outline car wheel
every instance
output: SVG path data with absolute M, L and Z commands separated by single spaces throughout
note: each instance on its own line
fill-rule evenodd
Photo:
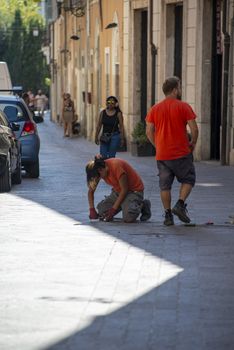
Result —
M 30 177 L 34 178 L 38 178 L 40 174 L 39 165 L 39 158 L 37 161 L 28 165 L 26 170 L 30 176 Z
M 12 182 L 15 184 L 21 184 L 22 180 L 21 165 L 21 158 L 18 163 L 17 168 L 15 172 L 12 177 Z
M 7 162 L 5 171 L 0 177 L 0 192 L 8 192 L 10 191 L 12 186 L 11 175 L 11 168 L 10 159 L 10 155 L 8 152 Z

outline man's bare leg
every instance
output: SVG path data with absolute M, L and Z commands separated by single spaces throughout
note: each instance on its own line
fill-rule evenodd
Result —
M 160 192 L 161 198 L 161 200 L 165 210 L 167 210 L 171 208 L 171 192 L 170 190 L 164 191 L 166 190 Z
M 185 203 L 185 201 L 191 192 L 193 186 L 189 184 L 185 183 L 184 183 L 182 184 L 181 184 L 179 196 L 179 199 L 183 200 Z
M 174 221 L 173 216 L 171 210 L 171 191 L 169 190 L 167 191 L 162 191 L 160 192 L 161 196 L 161 198 L 165 211 L 165 216 L 164 225 L 169 226 L 174 225 Z
M 185 201 L 189 195 L 191 191 L 193 186 L 191 184 L 183 183 L 180 188 L 179 199 L 175 205 L 172 210 L 172 213 L 178 216 L 178 217 L 181 221 L 186 223 L 190 223 L 190 219 L 188 216 Z

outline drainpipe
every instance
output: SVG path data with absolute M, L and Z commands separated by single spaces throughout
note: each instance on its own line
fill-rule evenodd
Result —
M 102 0 L 99 0 L 99 13 L 100 17 L 101 31 L 103 30 L 103 13 Z
M 66 69 L 67 66 L 67 14 L 65 10 L 64 12 L 64 65 Z
M 232 89 L 234 82 L 233 75 L 233 71 L 234 45 L 234 2 L 233 5 L 233 13 L 231 21 L 230 40 L 230 66 L 229 70 L 228 95 L 228 107 L 227 136 L 228 152 L 228 154 L 231 148 L 234 148 L 231 144 L 232 136 L 232 131 L 233 125 L 232 118 L 234 110 L 232 104 L 233 106 L 232 100 L 233 102 L 233 87 Z M 227 158 L 229 162 L 229 155 L 229 154 L 228 155 L 227 153 L 228 158 Z
M 222 104 L 222 108 L 221 123 L 222 127 L 221 138 L 221 165 L 226 165 L 227 163 L 227 155 L 226 157 L 227 149 L 227 125 L 228 103 L 228 81 L 229 65 L 230 43 L 230 36 L 227 30 L 227 12 L 228 0 L 224 0 L 223 5 L 223 23 L 222 30 L 224 37 L 224 50 L 223 73 L 223 83 Z
M 57 120 L 57 115 L 54 110 L 55 107 L 54 106 L 57 106 L 55 99 L 55 96 L 58 95 L 54 93 L 55 87 L 55 30 L 54 28 L 55 24 L 54 21 L 51 25 L 50 29 L 52 32 L 52 59 L 51 57 L 52 63 L 52 82 L 51 87 L 53 86 L 53 94 L 51 89 L 50 87 L 50 95 L 54 97 L 53 98 L 54 104 L 53 109 L 51 109 L 50 118 L 51 122 L 53 119 L 52 114 L 53 112 L 56 114 L 56 118 L 55 116 L 54 120 Z M 57 89 L 57 86 L 56 87 Z
M 50 50 L 50 56 L 52 57 L 50 57 L 52 65 L 52 82 L 54 82 L 55 72 L 55 64 L 54 66 L 55 60 L 55 35 L 54 24 L 55 26 L 54 22 L 52 22 L 49 28 L 50 28 L 50 38 L 52 38 L 52 48 Z
M 85 82 L 84 81 L 85 87 L 84 86 L 85 93 L 85 100 L 84 107 L 85 125 L 85 137 L 89 139 L 89 131 L 90 126 L 89 119 L 88 97 L 89 81 L 89 65 L 90 45 L 90 12 L 89 1 L 87 1 L 85 21 L 86 21 L 86 36 L 85 55 L 85 78 L 84 76 Z
M 152 107 L 155 103 L 156 93 L 156 87 L 155 89 L 156 83 L 156 63 L 157 49 L 154 43 L 153 42 L 153 0 L 150 0 L 150 38 L 149 38 L 151 49 L 151 70 L 152 74 L 151 87 L 151 105 Z

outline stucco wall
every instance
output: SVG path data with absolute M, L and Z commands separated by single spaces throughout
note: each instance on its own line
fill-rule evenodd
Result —
M 60 104 L 62 92 L 67 91 L 71 93 L 82 125 L 84 135 L 93 140 L 100 109 L 105 107 L 106 95 L 119 93 L 120 108 L 123 110 L 125 131 L 129 147 L 134 126 L 140 119 L 141 78 L 140 71 L 141 53 L 140 49 L 141 41 L 141 33 L 139 27 L 141 23 L 141 11 L 148 11 L 148 23 L 147 94 L 147 108 L 151 103 L 151 90 L 152 76 L 150 34 L 150 0 L 102 0 L 102 9 L 98 0 L 87 1 L 85 16 L 78 18 L 68 13 L 64 14 L 54 23 L 55 33 L 54 38 L 56 69 L 55 79 L 52 83 L 51 94 L 53 101 L 52 114 L 54 121 L 62 108 Z M 172 56 L 174 48 L 173 25 L 170 21 L 173 15 L 173 6 L 183 3 L 183 36 L 182 59 L 182 85 L 183 99 L 190 104 L 198 116 L 197 120 L 200 132 L 195 154 L 197 160 L 205 160 L 210 158 L 211 110 L 212 34 L 212 0 L 153 0 L 153 43 L 157 50 L 156 56 L 155 87 L 155 103 L 164 98 L 161 87 L 165 77 L 173 72 L 173 61 Z M 229 0 L 229 28 L 231 35 L 231 58 L 229 86 L 229 143 L 230 163 L 234 164 L 234 133 L 233 129 L 234 121 L 233 111 L 234 105 L 233 91 L 234 87 L 233 28 L 231 20 L 233 16 L 234 0 Z M 110 29 L 105 29 L 107 25 L 114 22 L 118 25 Z M 78 34 L 79 40 L 75 41 L 70 39 L 72 34 Z M 116 91 L 117 81 L 119 81 L 119 87 Z M 119 78 L 115 76 L 119 70 Z

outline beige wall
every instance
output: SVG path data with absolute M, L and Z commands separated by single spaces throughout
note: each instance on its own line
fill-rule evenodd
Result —
M 196 160 L 206 160 L 210 159 L 211 110 L 212 46 L 212 19 L 213 1 L 209 0 L 190 0 L 186 1 L 176 0 L 153 0 L 153 17 L 154 21 L 153 36 L 154 43 L 157 48 L 156 91 L 156 102 L 164 97 L 160 88 L 166 76 L 173 74 L 173 62 L 171 58 L 174 47 L 173 37 L 169 33 L 174 30 L 170 16 L 170 7 L 178 3 L 183 3 L 183 44 L 182 65 L 183 99 L 189 103 L 195 111 L 198 117 L 197 120 L 200 132 L 195 154 Z M 234 164 L 234 133 L 233 128 L 234 122 L 233 103 L 234 105 L 233 90 L 233 31 L 230 50 L 231 54 L 230 75 L 229 102 L 228 130 L 227 141 L 230 154 L 229 160 L 230 164 Z M 229 11 L 230 18 L 229 31 L 233 30 L 231 24 L 231 18 L 233 17 L 234 1 L 229 1 L 230 6 Z
M 53 101 L 52 112 L 53 121 L 57 119 L 57 115 L 61 113 L 61 96 L 64 91 L 69 91 L 74 99 L 84 135 L 93 140 L 100 109 L 105 107 L 105 100 L 108 94 L 119 95 L 120 106 L 123 111 L 125 131 L 129 150 L 131 142 L 131 136 L 134 126 L 140 119 L 141 78 L 140 73 L 140 51 L 141 35 L 139 28 L 141 21 L 141 11 L 148 11 L 148 40 L 147 105 L 148 110 L 151 104 L 151 91 L 152 77 L 150 35 L 150 0 L 102 0 L 102 19 L 100 9 L 100 2 L 96 0 L 87 0 L 86 15 L 78 19 L 69 12 L 63 14 L 54 24 L 55 32 L 54 39 L 56 68 L 51 90 L 51 96 Z M 212 12 L 213 0 L 153 0 L 153 20 L 152 35 L 153 43 L 157 49 L 156 62 L 155 103 L 163 98 L 161 87 L 165 77 L 173 72 L 173 62 L 171 58 L 174 46 L 173 29 L 170 19 L 172 7 L 177 3 L 183 3 L 183 44 L 182 65 L 183 99 L 189 103 L 196 112 L 200 133 L 195 155 L 197 160 L 206 160 L 210 158 L 211 90 L 211 64 Z M 232 64 L 230 70 L 228 151 L 231 164 L 234 164 L 234 133 L 233 129 L 234 121 L 233 110 L 234 102 L 233 93 L 234 69 L 233 40 L 231 40 L 231 58 Z M 229 29 L 233 36 L 233 27 L 231 22 L 234 0 L 230 0 L 230 13 Z M 111 29 L 105 29 L 106 25 L 115 21 L 119 26 Z M 91 104 L 87 99 L 83 102 L 83 92 L 91 94 Z M 77 42 L 69 38 L 73 34 L 77 34 L 80 38 Z M 116 91 L 116 82 L 119 81 L 119 87 Z M 115 73 L 119 71 L 119 78 Z
M 102 3 L 102 15 L 103 21 L 101 21 L 100 14 L 100 8 L 97 2 L 90 7 L 90 33 L 88 45 L 90 50 L 87 54 L 89 59 L 88 72 L 88 88 L 89 92 L 92 92 L 92 105 L 88 107 L 89 111 L 88 116 L 89 130 L 87 130 L 87 134 L 90 139 L 94 139 L 97 120 L 100 110 L 105 107 L 105 102 L 108 95 L 118 95 L 121 108 L 123 92 L 122 88 L 123 84 L 122 80 L 123 74 L 123 52 L 122 45 L 123 35 L 122 31 L 123 11 L 123 5 L 121 1 L 105 0 Z M 105 29 L 108 24 L 116 23 L 117 27 Z M 119 76 L 115 76 L 117 72 Z M 119 88 L 115 88 L 118 84 Z
M 229 71 L 230 77 L 229 84 L 230 88 L 229 95 L 229 114 L 228 112 L 229 118 L 228 122 L 229 138 L 230 149 L 229 156 L 229 161 L 231 165 L 234 165 L 234 0 L 230 1 L 230 3 L 229 13 L 230 13 L 229 29 L 231 34 L 231 45 L 230 50 L 231 54 L 230 59 L 230 73 Z
M 64 92 L 69 92 L 74 100 L 76 109 L 82 125 L 83 132 L 88 138 L 93 139 L 98 115 L 101 108 L 105 107 L 105 100 L 108 94 L 114 94 L 118 93 L 121 106 L 123 91 L 123 84 L 122 80 L 123 74 L 123 35 L 122 31 L 123 25 L 123 5 L 122 1 L 108 0 L 102 0 L 102 11 L 103 23 L 101 23 L 99 1 L 87 1 L 86 14 L 82 17 L 76 17 L 69 12 L 62 11 L 62 16 L 54 23 L 55 33 L 55 57 L 57 65 L 56 78 L 52 83 L 51 93 L 52 101 L 52 119 L 57 120 L 57 114 L 61 115 L 61 97 Z M 115 28 L 105 29 L 108 24 L 115 22 L 119 25 Z M 79 36 L 80 40 L 73 40 L 70 38 L 74 34 Z M 116 90 L 117 82 L 119 80 L 119 88 Z M 109 82 L 109 89 L 106 85 L 107 79 Z M 88 99 L 87 96 L 91 97 L 91 104 Z M 115 72 L 119 72 L 117 79 Z M 85 102 L 83 98 L 85 92 Z

